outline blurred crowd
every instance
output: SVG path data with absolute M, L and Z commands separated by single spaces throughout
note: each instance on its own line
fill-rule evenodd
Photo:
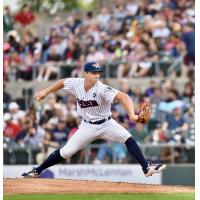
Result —
M 61 71 L 61 66 L 70 69 L 70 76 L 74 77 L 78 77 L 82 76 L 82 66 L 85 61 L 97 60 L 104 65 L 114 62 L 117 78 L 120 80 L 125 77 L 143 77 L 150 76 L 154 73 L 152 69 L 155 67 L 156 63 L 165 62 L 171 63 L 178 58 L 182 59 L 181 69 L 186 77 L 194 67 L 195 58 L 194 5 L 194 0 L 133 0 L 131 1 L 115 1 L 111 7 L 103 7 L 97 11 L 79 12 L 74 12 L 65 18 L 56 16 L 51 23 L 48 33 L 42 37 L 35 31 L 31 31 L 31 27 L 32 23 L 40 23 L 39 19 L 36 22 L 37 13 L 33 13 L 29 8 L 28 4 L 24 4 L 20 11 L 14 15 L 10 12 L 10 8 L 6 5 L 3 16 L 4 24 L 4 47 L 3 64 L 4 80 L 10 81 L 35 79 L 42 81 L 59 78 Z M 157 75 L 162 76 L 165 74 L 161 71 Z
M 140 87 L 136 87 L 129 85 L 128 79 L 124 79 L 121 83 L 119 89 L 130 96 L 134 103 L 137 112 L 137 105 L 144 101 L 149 102 L 152 106 L 152 114 L 150 122 L 146 125 L 130 121 L 126 112 L 119 104 L 112 104 L 112 117 L 128 130 L 129 130 L 138 143 L 145 144 L 152 144 L 153 146 L 157 144 L 194 145 L 195 138 L 194 129 L 194 86 L 191 82 L 187 82 L 184 86 L 184 90 L 180 93 L 176 87 L 175 81 L 167 80 L 157 83 L 151 80 L 148 87 L 143 91 Z M 58 94 L 50 94 L 48 101 L 44 104 L 36 104 L 29 107 L 26 111 L 22 110 L 19 102 L 12 98 L 4 86 L 4 122 L 3 127 L 4 143 L 4 147 L 14 146 L 15 145 L 21 148 L 32 147 L 41 151 L 36 157 L 38 163 L 42 162 L 52 151 L 65 144 L 70 137 L 74 134 L 78 127 L 81 120 L 76 111 L 76 102 L 73 96 L 65 96 Z M 102 141 L 95 141 L 94 144 L 101 145 L 95 150 L 87 151 L 87 155 L 91 159 L 86 162 L 100 163 L 111 160 L 121 163 L 130 161 L 130 157 L 123 144 L 112 144 Z M 176 148 L 172 155 L 169 147 L 164 147 L 158 154 L 156 159 L 171 163 L 171 159 L 182 162 L 182 154 L 186 148 Z M 85 163 L 85 152 L 84 150 L 79 153 L 77 163 Z
M 194 144 L 195 139 L 194 130 L 194 67 L 195 61 L 194 0 L 133 0 L 131 1 L 115 1 L 111 7 L 103 7 L 98 11 L 74 12 L 64 18 L 57 16 L 52 21 L 48 31 L 43 37 L 31 29 L 32 24 L 38 22 L 37 13 L 33 13 L 29 8 L 28 4 L 24 4 L 19 12 L 14 15 L 8 6 L 5 7 L 3 18 L 4 22 L 3 69 L 4 81 L 13 82 L 20 80 L 29 80 L 46 81 L 59 78 L 61 74 L 61 66 L 70 71 L 69 77 L 82 77 L 82 65 L 87 61 L 97 60 L 107 68 L 109 64 L 113 64 L 119 84 L 119 89 L 131 96 L 137 111 L 137 105 L 144 101 L 151 103 L 153 112 L 150 122 L 146 125 L 131 122 L 124 110 L 119 104 L 112 104 L 112 117 L 127 129 L 131 133 L 138 143 L 145 144 Z M 41 163 L 49 154 L 60 146 L 64 145 L 77 129 L 81 121 L 76 110 L 76 103 L 73 96 L 64 96 L 57 94 L 52 94 L 44 105 L 30 105 L 27 110 L 19 99 L 14 99 L 11 94 L 7 91 L 5 82 L 3 97 L 4 109 L 3 124 L 4 148 L 17 146 L 24 149 L 28 146 L 39 150 L 33 162 Z M 144 91 L 139 87 L 131 86 L 127 78 L 138 77 L 148 77 L 153 75 L 153 69 L 158 62 L 171 62 L 181 57 L 182 62 L 181 67 L 183 75 L 189 77 L 189 81 L 184 86 L 183 92 L 179 91 L 173 80 L 162 79 L 158 84 L 152 80 Z M 79 152 L 77 158 L 66 160 L 70 163 L 85 163 L 86 151 L 89 156 L 88 162 L 97 164 L 107 162 L 116 162 L 121 163 L 132 162 L 128 153 L 122 144 L 112 144 L 102 141 L 95 141 L 99 148 L 88 151 L 83 150 Z M 156 159 L 166 162 L 173 160 L 177 162 L 188 162 L 184 156 L 186 148 L 176 147 L 172 153 L 169 147 L 164 146 L 158 153 Z M 165 76 L 161 70 L 157 76 Z

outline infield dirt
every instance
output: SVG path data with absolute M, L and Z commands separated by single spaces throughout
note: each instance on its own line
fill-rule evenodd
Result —
M 3 188 L 4 194 L 54 194 L 77 193 L 186 193 L 195 191 L 194 187 L 174 186 L 152 185 L 145 184 L 125 183 L 115 183 L 107 182 L 89 181 L 69 180 L 59 179 L 3 179 Z

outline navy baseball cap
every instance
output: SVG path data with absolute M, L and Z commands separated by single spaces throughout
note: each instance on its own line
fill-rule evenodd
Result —
M 104 71 L 102 66 L 99 66 L 101 65 L 97 62 L 88 62 L 86 63 L 85 63 L 84 67 L 84 71 L 87 72 L 103 72 Z

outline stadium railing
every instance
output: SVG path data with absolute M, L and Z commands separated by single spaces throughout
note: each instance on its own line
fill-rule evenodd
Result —
M 4 164 L 8 165 L 17 164 L 36 164 L 36 159 L 35 161 L 36 154 L 40 152 L 40 148 L 38 147 L 34 147 L 30 145 L 27 145 L 21 146 L 13 142 L 7 142 L 7 144 L 4 140 Z M 191 163 L 195 163 L 194 158 L 195 152 L 194 154 L 195 147 L 194 143 L 187 144 L 167 143 L 140 143 L 140 146 L 143 151 L 148 159 L 151 160 L 160 159 L 160 155 L 162 147 L 163 148 L 170 148 L 170 151 L 172 155 L 176 149 L 179 148 L 183 150 L 184 150 L 184 156 L 185 156 L 181 162 Z M 95 150 L 97 151 L 100 148 L 101 144 L 91 144 L 84 148 L 85 154 L 84 161 L 84 165 L 85 164 L 91 163 L 91 159 L 92 151 Z M 171 157 L 170 164 L 175 164 L 176 162 L 174 158 L 175 157 Z M 116 163 L 115 159 L 117 155 L 113 155 L 113 158 L 112 163 Z

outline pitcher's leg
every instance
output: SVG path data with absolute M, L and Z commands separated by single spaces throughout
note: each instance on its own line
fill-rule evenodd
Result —
M 36 172 L 39 174 L 45 169 L 46 169 L 63 161 L 64 161 L 64 159 L 60 154 L 60 149 L 57 149 L 57 150 L 50 154 L 48 158 L 39 166 L 35 168 Z
M 144 157 L 138 145 L 132 137 L 130 137 L 125 143 L 130 154 L 132 154 L 138 161 L 142 167 L 144 173 L 146 177 L 152 176 L 153 174 L 161 172 L 166 168 L 166 165 L 164 164 L 149 164 Z
M 60 155 L 64 158 L 66 159 L 70 157 L 77 152 L 82 149 L 91 142 L 97 138 L 96 129 L 97 128 L 93 125 L 90 125 L 86 124 L 86 127 L 78 129 L 78 130 L 69 140 L 66 144 L 65 146 L 60 149 Z
M 158 173 L 162 171 L 166 168 L 166 165 L 164 164 L 149 164 L 145 158 L 140 148 L 136 142 L 132 137 L 130 133 L 123 127 L 114 120 L 112 119 L 107 122 L 106 123 L 103 131 L 104 131 L 102 135 L 102 139 L 105 139 L 111 141 L 126 143 L 125 144 L 130 154 L 135 157 L 142 167 L 144 173 L 148 178 L 148 176 L 152 176 L 153 174 Z
M 126 129 L 114 120 L 112 119 L 110 119 L 110 120 L 104 123 L 105 124 L 102 129 L 101 139 L 104 139 L 108 141 L 114 142 L 125 143 L 126 140 L 132 136 Z
M 82 123 L 79 128 L 69 140 L 63 148 L 59 149 L 58 149 L 51 154 L 49 156 L 41 165 L 26 173 L 23 173 L 22 176 L 27 177 L 36 177 L 44 170 L 50 167 L 59 163 L 65 159 L 70 157 L 75 153 L 84 147 L 89 143 L 94 140 L 99 136 L 97 135 L 96 134 L 96 127 L 85 123 Z
M 147 169 L 148 165 L 148 163 L 146 159 L 145 159 L 143 154 L 140 148 L 136 142 L 132 137 L 131 137 L 127 139 L 125 143 L 126 146 L 130 154 L 135 157 L 142 167 L 143 171 Z
M 135 141 L 132 137 L 132 136 L 125 128 L 115 121 L 115 120 L 112 119 L 108 121 L 105 127 L 105 131 L 103 135 L 102 134 L 103 139 L 110 140 L 108 141 L 120 142 L 125 144 L 130 154 L 135 157 L 142 167 L 143 171 L 144 170 L 147 168 L 148 164 L 147 160 L 144 157 L 139 147 Z

